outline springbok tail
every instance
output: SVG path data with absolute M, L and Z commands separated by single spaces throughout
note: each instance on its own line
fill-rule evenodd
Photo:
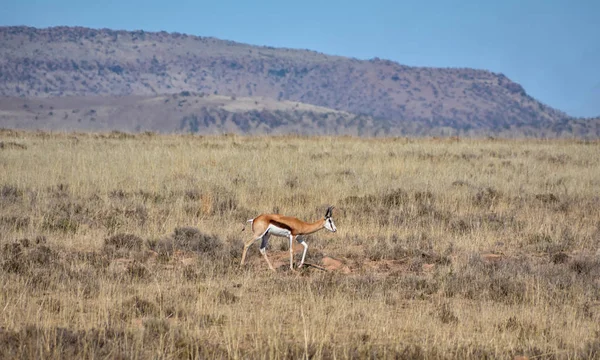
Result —
M 253 223 L 254 219 L 249 219 L 244 225 L 241 231 L 243 231 L 241 232 L 245 231 L 246 225 L 246 223 Z

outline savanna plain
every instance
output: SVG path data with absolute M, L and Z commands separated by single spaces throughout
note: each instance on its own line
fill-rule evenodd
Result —
M 79 359 L 313 358 L 338 359 L 354 358 L 467 359 L 529 357 L 539 359 L 600 358 L 600 142 L 568 140 L 439 139 L 265 136 L 209 136 L 108 133 L 59 133 L 0 130 L 0 358 Z M 262 213 L 276 212 L 309 221 L 317 221 L 332 204 L 337 233 L 324 230 L 304 237 L 309 246 L 307 261 L 316 265 L 289 271 L 288 240 L 271 236 L 268 254 L 277 270 L 270 272 L 256 245 L 250 248 L 246 266 L 239 266 L 243 243 L 252 234 L 245 221 Z M 299 263 L 301 246 L 296 245 L 295 263 Z

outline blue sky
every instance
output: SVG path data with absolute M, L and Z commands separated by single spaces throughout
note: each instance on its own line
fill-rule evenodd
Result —
M 200 0 L 170 1 L 141 0 L 101 1 L 73 0 L 0 0 L 0 25 L 22 25 L 45 27 L 62 25 L 134 30 L 179 32 L 202 36 L 209 36 L 251 44 L 316 50 L 324 53 L 366 59 L 377 57 L 415 66 L 468 67 L 500 72 L 522 85 L 529 94 L 547 104 L 575 116 L 600 116 L 600 0 L 515 0 L 493 1 L 478 0 L 366 1 L 352 0 L 340 1 L 314 0 L 294 1 L 204 1 Z

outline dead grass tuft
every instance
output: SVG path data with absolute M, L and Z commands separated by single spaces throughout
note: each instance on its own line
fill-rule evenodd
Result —
M 186 227 L 180 227 L 175 229 L 172 238 L 176 249 L 184 251 L 189 251 L 202 253 L 215 254 L 223 248 L 223 242 L 216 236 L 203 233 L 198 228 Z
M 483 207 L 489 207 L 497 205 L 499 200 L 502 198 L 502 194 L 495 189 L 490 187 L 487 187 L 477 192 L 473 198 L 473 202 L 476 206 Z
M 583 276 L 600 277 L 600 260 L 596 257 L 580 256 L 573 259 L 569 264 L 569 268 L 573 271 L 579 275 Z
M 144 242 L 142 238 L 132 234 L 117 234 L 105 239 L 104 244 L 105 247 L 112 247 L 117 250 L 123 249 L 127 250 L 131 250 L 140 251 L 142 248 Z
M 439 305 L 435 312 L 431 314 L 436 318 L 438 319 L 444 324 L 455 324 L 459 322 L 459 320 L 452 309 L 452 307 L 449 303 L 446 303 Z
M 0 357 L 5 359 L 22 358 L 40 358 L 49 359 L 93 357 L 110 357 L 114 359 L 126 359 L 127 345 L 133 338 L 131 334 L 111 329 L 72 330 L 58 327 L 54 328 L 44 328 L 28 326 L 22 330 L 16 331 L 0 330 Z
M 2 245 L 1 253 L 2 255 L 2 269 L 9 273 L 14 273 L 24 275 L 30 275 L 32 270 L 41 269 L 48 267 L 53 267 L 60 259 L 59 253 L 45 245 L 41 244 L 30 247 L 30 243 L 28 239 L 23 239 L 22 241 Z
M 227 317 L 224 315 L 202 314 L 198 316 L 199 322 L 199 326 L 205 328 L 213 326 L 220 326 L 224 325 L 227 321 Z
M 135 296 L 123 302 L 122 306 L 120 308 L 120 317 L 124 320 L 130 319 L 134 317 L 157 316 L 159 312 L 158 306 L 152 302 L 139 297 L 140 296 Z
M 239 299 L 240 298 L 228 290 L 226 289 L 221 289 L 217 294 L 217 299 L 218 303 L 225 304 L 232 304 L 238 302 Z
M 23 144 L 11 141 L 6 141 L 8 142 L 2 141 L 0 141 L 0 150 L 9 149 L 26 150 L 27 148 L 27 146 Z
M 546 193 L 544 194 L 537 194 L 536 193 L 535 198 L 543 203 L 548 204 L 556 203 L 560 200 L 559 199 L 555 194 L 551 193 Z
M 28 227 L 31 223 L 30 217 L 10 215 L 11 216 L 4 216 L 0 217 L 0 229 L 4 228 L 5 229 L 11 229 L 14 231 L 19 231 L 24 229 Z
M 11 204 L 16 202 L 20 200 L 23 196 L 23 191 L 17 187 L 13 185 L 3 185 L 0 189 L 0 200 L 2 204 Z

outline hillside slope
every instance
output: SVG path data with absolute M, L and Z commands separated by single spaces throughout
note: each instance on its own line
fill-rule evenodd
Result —
M 202 95 L 184 92 L 177 94 L 146 96 L 101 96 L 34 98 L 0 98 L 0 127 L 49 130 L 108 131 L 115 130 L 132 132 L 149 131 L 165 133 L 189 133 L 210 134 L 233 133 L 256 134 L 341 135 L 370 136 L 391 135 L 398 134 L 398 129 L 391 129 L 386 121 L 376 121 L 371 117 L 290 101 L 280 101 L 262 97 L 240 98 L 217 95 Z
M 506 133 L 537 136 L 542 132 L 556 136 L 575 134 L 579 136 L 599 136 L 598 123 L 593 121 L 576 121 L 565 114 L 541 103 L 529 96 L 521 86 L 503 75 L 481 70 L 410 67 L 389 61 L 376 59 L 366 61 L 323 54 L 306 50 L 280 49 L 247 45 L 223 40 L 163 32 L 157 33 L 119 31 L 64 27 L 41 29 L 22 27 L 0 27 L 0 95 L 8 97 L 118 96 L 129 95 L 152 96 L 185 92 L 241 97 L 260 97 L 304 103 L 367 116 L 386 121 L 385 128 L 401 133 L 424 134 L 434 129 L 438 132 L 469 134 L 499 134 Z

